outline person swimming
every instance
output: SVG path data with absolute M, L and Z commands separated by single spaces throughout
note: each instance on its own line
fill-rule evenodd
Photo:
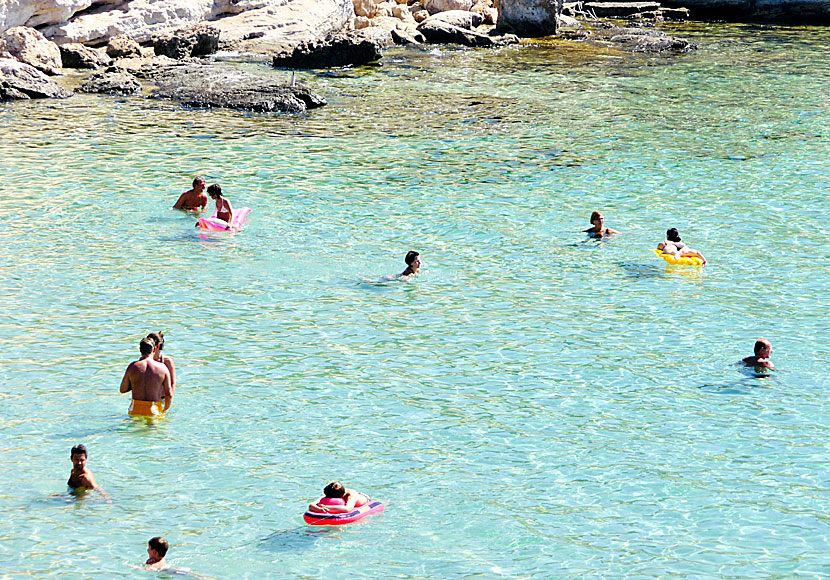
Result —
M 701 253 L 688 247 L 685 243 L 683 243 L 676 228 L 669 228 L 666 233 L 666 240 L 661 242 L 657 245 L 657 250 L 667 254 L 673 255 L 675 258 L 686 257 L 699 257 L 705 265 L 707 261 Z
M 759 338 L 755 343 L 753 356 L 746 357 L 740 362 L 749 367 L 753 367 L 757 370 L 763 369 L 776 370 L 776 368 L 770 359 L 772 348 L 770 341 L 764 338 Z
M 109 498 L 107 494 L 97 483 L 91 471 L 86 466 L 87 456 L 87 450 L 84 444 L 79 444 L 72 447 L 70 456 L 73 466 L 67 484 L 72 489 L 74 493 L 84 492 L 88 490 L 98 490 L 105 498 Z
M 409 281 L 420 273 L 421 262 L 419 252 L 413 250 L 407 253 L 404 260 L 407 267 L 397 278 L 403 281 Z
M 324 489 L 324 496 L 317 501 L 309 505 L 308 511 L 314 513 L 348 513 L 352 511 L 356 508 L 364 506 L 369 502 L 369 498 L 365 494 L 346 488 L 339 482 L 335 481 L 327 485 Z M 331 505 L 327 502 L 323 502 L 330 499 L 341 499 L 345 503 L 342 505 Z
M 591 228 L 583 230 L 584 233 L 588 233 L 592 237 L 602 237 L 614 234 L 619 234 L 620 232 L 604 226 L 604 215 L 598 211 L 594 211 L 590 217 Z

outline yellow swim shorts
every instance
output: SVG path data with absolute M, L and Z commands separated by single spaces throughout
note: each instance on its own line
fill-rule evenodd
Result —
M 160 417 L 158 418 L 164 417 L 162 403 L 158 401 L 150 401 L 134 400 L 134 398 L 131 402 L 128 413 L 131 416 Z

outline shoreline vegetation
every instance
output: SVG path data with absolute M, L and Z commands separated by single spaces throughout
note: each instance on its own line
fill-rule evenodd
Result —
M 269 70 L 242 72 L 222 57 L 227 54 L 258 61 L 269 57 L 274 68 L 292 70 L 358 66 L 380 62 L 385 49 L 397 45 L 454 44 L 478 48 L 494 48 L 525 42 L 529 38 L 576 43 L 627 53 L 683 54 L 697 48 L 683 38 L 672 37 L 658 28 L 661 21 L 690 19 L 694 13 L 685 7 L 666 7 L 655 1 L 623 2 L 570 2 L 562 4 L 548 0 L 269 0 L 250 4 L 247 10 L 219 0 L 208 9 L 189 2 L 186 10 L 179 6 L 184 0 L 157 0 L 134 7 L 130 3 L 84 6 L 86 0 L 74 4 L 50 0 L 40 0 L 16 11 L 0 0 L 0 100 L 72 97 L 72 86 L 83 92 L 110 95 L 142 95 L 197 107 L 223 107 L 248 111 L 301 113 L 327 104 L 325 98 L 287 75 L 279 77 Z

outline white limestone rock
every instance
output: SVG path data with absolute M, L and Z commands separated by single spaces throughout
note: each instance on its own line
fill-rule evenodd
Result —
M 372 18 L 375 14 L 375 4 L 374 0 L 353 0 L 354 13 L 357 16 L 368 18 Z

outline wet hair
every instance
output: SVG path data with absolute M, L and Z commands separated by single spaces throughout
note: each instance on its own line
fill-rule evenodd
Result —
M 87 450 L 84 444 L 78 444 L 74 446 L 73 446 L 71 450 L 71 456 L 73 456 L 77 454 L 82 454 L 86 456 L 87 456 Z
M 221 186 L 218 184 L 213 184 L 208 187 L 207 191 L 209 196 L 213 197 L 214 195 L 218 197 L 222 197 L 222 193 Z
M 598 211 L 594 211 L 591 215 L 589 221 L 592 223 L 596 220 L 600 218 L 604 218 L 603 214 L 602 213 Z
M 415 251 L 410 251 L 406 254 L 404 262 L 405 260 L 405 262 L 408 266 L 412 264 L 416 258 L 420 255 L 419 252 Z
M 671 241 L 676 242 L 680 242 L 681 240 L 678 230 L 675 228 L 671 228 L 667 230 L 666 235 L 668 240 Z
M 204 178 L 200 176 L 197 176 L 193 179 L 192 186 L 195 188 L 198 182 L 203 182 L 206 180 Z
M 149 338 L 145 338 L 140 341 L 139 347 L 141 355 L 146 355 L 152 353 L 155 347 L 155 344 L 153 340 Z
M 346 492 L 345 487 L 339 482 L 332 482 L 324 488 L 324 493 L 325 497 L 330 498 L 343 498 Z
M 149 547 L 157 552 L 161 558 L 164 558 L 169 548 L 167 540 L 162 537 L 152 537 L 148 542 Z
M 146 338 L 151 340 L 155 342 L 156 346 L 158 346 L 159 350 L 162 350 L 164 345 L 164 335 L 162 331 L 152 332 L 148 334 Z
M 767 347 L 771 347 L 770 341 L 764 338 L 760 338 L 755 342 L 754 349 L 754 355 L 758 356 L 763 348 Z

